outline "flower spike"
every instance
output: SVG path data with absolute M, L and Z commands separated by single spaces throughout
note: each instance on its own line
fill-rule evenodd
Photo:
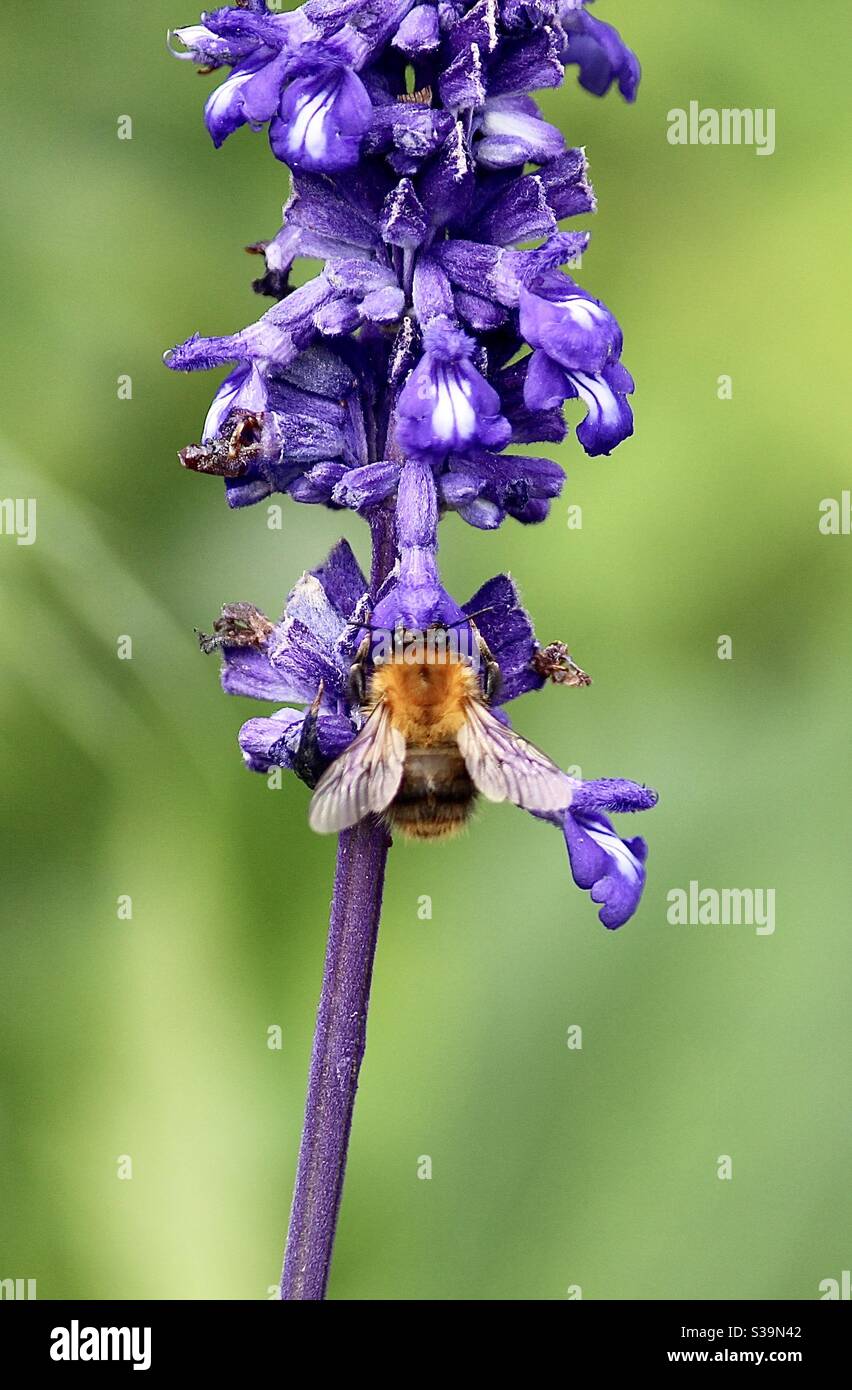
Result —
M 568 433 L 563 404 L 578 398 L 587 410 L 575 433 L 587 456 L 607 455 L 633 433 L 632 378 L 622 362 L 622 331 L 612 311 L 572 275 L 590 245 L 585 219 L 597 210 L 585 153 L 544 117 L 534 93 L 559 86 L 573 70 L 584 90 L 603 96 L 613 85 L 632 103 L 640 77 L 639 62 L 615 29 L 590 11 L 591 0 L 307 0 L 285 14 L 270 0 L 236 0 L 169 34 L 170 52 L 216 78 L 203 117 L 216 148 L 242 128 L 261 131 L 291 179 L 281 222 L 246 248 L 265 261 L 252 286 L 264 301 L 247 325 L 208 335 L 194 333 L 164 356 L 173 372 L 225 369 L 193 442 L 178 452 L 185 470 L 222 478 L 228 505 L 239 509 L 283 493 L 296 503 L 353 511 L 368 521 L 373 551 L 367 576 L 345 540 L 294 585 L 277 622 L 249 603 L 227 604 L 199 644 L 220 657 L 223 690 L 272 707 L 241 726 L 239 744 L 246 768 L 269 776 L 288 770 L 310 789 L 309 826 L 340 834 L 326 960 L 281 1290 L 287 1300 L 325 1297 L 365 1030 L 385 867 L 392 834 L 432 842 L 468 825 L 478 798 L 512 805 L 560 829 L 574 882 L 590 895 L 605 929 L 620 928 L 637 912 L 645 883 L 647 848 L 643 838 L 622 839 L 609 817 L 651 809 L 657 793 L 626 778 L 572 778 L 514 727 L 508 712 L 514 699 L 548 685 L 585 690 L 591 681 L 562 641 L 540 644 L 511 577 L 498 573 L 462 604 L 444 587 L 438 564 L 438 525 L 449 510 L 480 531 L 543 522 L 564 484 L 563 469 L 534 446 L 562 443 Z

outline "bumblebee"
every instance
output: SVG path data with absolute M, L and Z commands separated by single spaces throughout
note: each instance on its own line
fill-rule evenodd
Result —
M 309 812 L 310 827 L 324 834 L 352 827 L 370 813 L 383 816 L 392 828 L 412 839 L 432 840 L 456 835 L 470 819 L 478 794 L 495 803 L 507 800 L 529 811 L 552 812 L 569 806 L 576 783 L 537 748 L 505 725 L 490 707 L 501 680 L 498 665 L 472 621 L 470 626 L 479 658 L 479 669 L 447 639 L 447 629 L 430 628 L 425 634 L 405 633 L 388 658 L 375 662 L 369 675 L 370 635 L 365 638 L 349 676 L 354 700 L 361 705 L 364 724 L 348 748 L 328 766 L 316 785 Z

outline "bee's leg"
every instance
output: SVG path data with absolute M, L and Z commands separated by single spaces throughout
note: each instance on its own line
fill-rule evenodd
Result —
M 293 761 L 293 771 L 311 790 L 315 787 L 327 764 L 327 760 L 320 752 L 317 733 L 317 722 L 323 691 L 323 685 L 321 681 L 317 693 L 303 720 L 299 741 Z
M 367 679 L 366 668 L 369 661 L 371 649 L 370 633 L 368 632 L 359 647 L 349 672 L 349 691 L 352 703 L 360 706 L 365 704 L 367 695 Z
M 483 691 L 486 702 L 490 704 L 496 695 L 500 685 L 501 675 L 499 666 L 490 649 L 472 619 L 470 625 L 476 642 L 480 660 L 484 668 L 485 673 L 483 685 Z

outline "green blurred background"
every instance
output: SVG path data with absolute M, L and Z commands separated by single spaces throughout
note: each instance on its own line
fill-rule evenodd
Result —
M 637 435 L 608 460 L 588 460 L 572 437 L 559 452 L 569 481 L 546 526 L 479 534 L 451 517 L 441 531 L 444 578 L 460 598 L 505 567 L 518 578 L 543 640 L 565 637 L 595 685 L 525 698 L 515 716 L 526 734 L 587 776 L 630 775 L 660 788 L 659 808 L 622 828 L 651 842 L 647 897 L 631 925 L 608 934 L 571 878 L 558 834 L 507 807 L 484 807 L 467 838 L 443 848 L 394 848 L 331 1294 L 338 1299 L 561 1299 L 577 1284 L 587 1299 L 809 1298 L 850 1263 L 850 873 L 848 835 L 850 537 L 819 534 L 819 502 L 848 488 L 839 417 L 847 333 L 840 265 L 850 212 L 841 190 L 849 133 L 842 119 L 847 74 L 838 57 L 850 14 L 838 0 L 804 11 L 792 0 L 600 3 L 641 55 L 645 75 L 637 107 L 591 98 L 571 82 L 542 101 L 573 143 L 586 144 L 600 206 L 580 280 L 618 313 L 636 383 Z M 4 798 L 0 1277 L 38 1278 L 38 1297 L 264 1299 L 279 1273 L 322 959 L 335 844 L 308 832 L 305 788 L 289 779 L 279 791 L 242 769 L 235 733 L 255 706 L 224 697 L 192 634 L 236 598 L 277 613 L 289 586 L 344 533 L 365 561 L 365 528 L 355 517 L 286 504 L 282 531 L 268 530 L 265 507 L 229 514 L 218 482 L 180 472 L 175 450 L 197 437 L 216 380 L 167 374 L 159 355 L 191 332 L 230 332 L 262 312 L 241 247 L 276 231 L 287 179 L 261 136 L 242 131 L 216 153 L 200 120 L 208 80 L 168 59 L 164 31 L 197 16 L 174 0 L 69 0 L 58 12 L 27 5 L 5 16 L 3 256 L 7 329 L 0 497 L 37 497 L 37 544 L 0 537 L 5 634 L 1 682 Z M 666 112 L 689 105 L 777 108 L 777 151 L 668 145 Z M 703 886 L 775 888 L 776 930 L 668 925 L 666 893 L 695 879 Z M 568 504 L 582 505 L 583 529 L 568 529 Z M 117 919 L 118 896 L 132 896 L 132 921 Z M 733 1180 L 718 1180 L 718 1156 L 732 1156 Z M 733 660 L 717 659 L 719 635 L 733 638 Z M 432 1157 L 432 1181 L 417 1179 L 418 1156 Z M 117 399 L 119 375 L 132 376 L 132 400 Z M 132 116 L 133 139 L 117 139 L 119 116 Z M 117 1178 L 119 1155 L 132 1157 L 132 1181 Z M 117 659 L 119 636 L 132 637 L 132 660 Z M 733 378 L 733 399 L 717 398 L 720 375 Z M 574 1024 L 583 1027 L 582 1051 L 565 1046 Z M 422 894 L 433 897 L 432 921 L 417 917 Z M 266 1047 L 271 1024 L 284 1033 L 280 1052 Z

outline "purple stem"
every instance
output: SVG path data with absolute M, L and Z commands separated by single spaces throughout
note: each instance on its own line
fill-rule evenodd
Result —
M 356 1090 L 365 1046 L 369 996 L 382 901 L 384 874 L 390 838 L 384 826 L 371 817 L 339 837 L 326 957 L 309 1074 L 307 1100 L 281 1285 L 282 1300 L 323 1300 L 326 1291 L 345 1170 Z M 373 550 L 371 588 L 374 595 L 391 567 L 396 553 L 392 512 L 382 510 L 372 521 Z

